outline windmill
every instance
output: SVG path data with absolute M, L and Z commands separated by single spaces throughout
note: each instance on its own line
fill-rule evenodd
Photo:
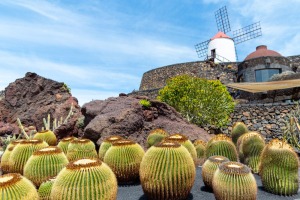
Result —
M 227 12 L 226 5 L 215 12 L 215 16 L 218 30 L 219 31 L 215 36 L 210 39 L 195 45 L 195 48 L 199 58 L 213 59 L 214 63 L 227 62 L 236 62 L 237 60 L 236 48 L 235 47 L 236 45 L 254 38 L 258 37 L 262 35 L 260 23 L 261 22 L 257 22 L 240 29 L 233 31 L 233 37 L 231 38 L 225 34 L 231 31 L 231 29 Z

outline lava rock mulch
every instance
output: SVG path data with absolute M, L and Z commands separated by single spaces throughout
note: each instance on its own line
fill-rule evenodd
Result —
M 197 174 L 195 182 L 191 192 L 189 196 L 188 200 L 195 200 L 202 199 L 206 200 L 215 199 L 214 194 L 210 191 L 207 190 L 202 180 L 201 172 L 202 168 L 198 166 L 197 170 Z M 140 185 L 124 186 L 119 186 L 117 200 L 147 200 L 147 198 L 144 194 L 142 188 L 143 187 L 139 184 Z M 299 190 L 297 195 L 295 195 L 288 197 L 281 196 L 268 193 L 267 192 L 263 190 L 263 188 L 260 177 L 258 175 L 254 175 L 256 179 L 258 188 L 257 200 L 300 200 L 300 197 Z

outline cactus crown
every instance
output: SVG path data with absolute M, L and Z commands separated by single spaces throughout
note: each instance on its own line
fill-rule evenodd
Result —
M 149 135 L 153 134 L 157 134 L 166 135 L 167 137 L 168 134 L 165 130 L 161 129 L 157 128 L 159 129 L 155 129 L 151 131 L 150 131 Z
M 108 142 L 109 143 L 124 139 L 125 138 L 123 138 L 119 136 L 111 136 L 107 138 L 103 141 L 106 142 Z
M 181 134 L 177 133 L 173 134 L 169 136 L 168 135 L 165 139 L 165 141 L 171 141 L 175 142 L 182 143 L 188 140 L 188 137 L 185 136 Z
M 22 141 L 26 141 L 23 139 L 19 139 L 21 140 L 15 140 L 11 142 L 11 144 L 16 145 L 22 142 Z
M 72 136 L 70 137 L 66 137 L 61 140 L 63 142 L 69 142 L 77 138 L 74 137 Z
M 209 141 L 213 141 L 211 142 L 216 141 L 222 141 L 220 140 L 232 141 L 232 139 L 224 134 L 219 134 L 215 136 Z
M 245 175 L 251 173 L 251 172 L 250 168 L 245 165 L 238 162 L 234 162 L 230 161 L 232 162 L 226 162 L 222 163 L 219 167 L 219 170 L 226 174 L 237 175 L 235 174 L 241 175 Z
M 294 151 L 292 147 L 286 142 L 278 139 L 279 138 L 274 138 L 276 139 L 271 140 L 267 146 L 270 148 L 274 148 L 276 149 L 280 148 L 284 149 L 288 149 L 292 151 Z
M 179 148 L 181 145 L 180 144 L 176 142 L 164 141 L 165 142 L 161 142 L 153 146 L 156 146 L 154 147 L 167 148 Z
M 36 139 L 32 139 L 28 140 L 24 140 L 19 143 L 21 144 L 41 144 L 44 142 L 42 140 Z
M 44 148 L 43 148 L 34 152 L 33 155 L 50 155 L 62 153 L 62 151 L 59 147 L 53 146 L 49 146 Z
M 194 146 L 201 145 L 206 146 L 206 142 L 202 140 L 197 140 L 194 142 Z
M 217 155 L 215 156 L 211 156 L 207 159 L 209 159 L 209 161 L 216 163 L 222 163 L 227 161 L 231 161 L 226 157 Z
M 69 143 L 83 144 L 85 144 L 91 142 L 91 140 L 87 139 L 74 139 Z
M 22 178 L 21 174 L 17 173 L 8 173 L 10 174 L 5 174 L 1 176 L 0 177 L 0 186 L 1 188 L 8 187 L 14 184 L 22 179 Z
M 123 140 L 118 140 L 114 142 L 112 142 L 112 146 L 122 146 L 133 145 L 137 143 L 133 141 L 128 139 L 121 139 Z
M 78 159 L 80 160 L 76 160 L 69 163 L 66 167 L 67 169 L 74 170 L 79 170 L 83 168 L 88 168 L 92 167 L 101 166 L 102 164 L 102 162 L 98 159 Z

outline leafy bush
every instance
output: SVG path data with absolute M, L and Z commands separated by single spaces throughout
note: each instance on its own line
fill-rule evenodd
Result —
M 146 108 L 152 107 L 151 106 L 151 102 L 145 99 L 143 99 L 139 101 L 140 105 L 141 105 Z
M 175 108 L 179 112 L 183 114 L 190 122 L 197 124 L 201 126 L 208 125 L 213 125 L 219 128 L 224 126 L 228 123 L 229 119 L 229 115 L 233 112 L 234 108 L 234 102 L 227 89 L 219 80 L 208 80 L 190 76 L 188 75 L 181 75 L 172 78 L 167 81 L 167 85 L 159 91 L 158 99 L 165 102 Z

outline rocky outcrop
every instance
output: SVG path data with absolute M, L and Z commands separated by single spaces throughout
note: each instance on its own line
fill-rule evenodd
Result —
M 85 117 L 85 122 L 84 137 L 88 138 L 94 141 L 99 145 L 103 139 L 111 135 L 117 135 L 134 140 L 143 145 L 144 145 L 149 132 L 154 129 L 159 128 L 165 129 L 169 133 L 181 133 L 187 135 L 191 140 L 200 139 L 207 141 L 211 136 L 201 128 L 193 124 L 188 123 L 184 118 L 171 107 L 164 103 L 153 100 L 148 100 L 151 102 L 151 106 L 147 108 L 142 106 L 139 102 L 142 99 L 149 99 L 144 96 L 125 96 L 123 95 L 118 97 L 110 98 L 106 100 L 97 100 L 84 104 L 82 108 L 82 112 Z
M 54 81 L 40 76 L 35 73 L 27 72 L 24 78 L 17 79 L 15 82 L 11 83 L 6 87 L 4 92 L 5 94 L 4 98 L 0 102 L 0 119 L 3 123 L 16 124 L 17 117 L 18 119 L 19 117 L 23 125 L 27 126 L 34 125 L 39 131 L 43 126 L 43 118 L 47 118 L 50 113 L 51 119 L 63 117 L 64 118 L 67 116 L 72 103 L 74 107 L 73 110 L 74 114 L 65 126 L 73 127 L 74 122 L 81 116 L 80 108 L 77 99 L 73 97 L 64 83 Z M 55 132 L 60 136 L 67 135 L 76 134 L 74 128 L 68 128 L 67 131 L 62 127 Z

